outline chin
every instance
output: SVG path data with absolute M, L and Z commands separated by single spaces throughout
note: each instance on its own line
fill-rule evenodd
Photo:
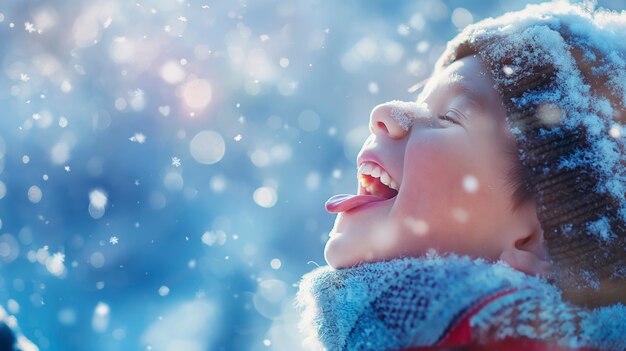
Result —
M 342 259 L 342 255 L 339 251 L 337 247 L 338 246 L 336 242 L 338 238 L 336 233 L 331 232 L 331 236 L 325 245 L 324 252 L 324 257 L 327 264 L 332 267 L 336 269 L 345 268 L 345 259 Z
M 324 251 L 324 258 L 328 265 L 336 269 L 347 268 L 357 264 L 357 262 L 354 262 L 354 256 L 357 252 L 356 248 L 348 243 L 348 237 L 342 233 L 337 233 L 333 231 L 330 238 L 326 243 Z

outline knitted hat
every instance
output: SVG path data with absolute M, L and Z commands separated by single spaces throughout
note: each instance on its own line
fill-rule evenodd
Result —
M 435 73 L 467 55 L 478 55 L 490 69 L 507 111 L 507 123 L 516 140 L 519 158 L 529 177 L 525 183 L 528 191 L 532 193 L 554 268 L 556 283 L 576 301 L 576 291 L 608 290 L 624 301 L 623 288 L 626 275 L 626 151 L 626 39 L 626 12 L 616 13 L 561 1 L 527 6 L 524 10 L 485 20 L 469 26 L 450 42 L 435 68 Z

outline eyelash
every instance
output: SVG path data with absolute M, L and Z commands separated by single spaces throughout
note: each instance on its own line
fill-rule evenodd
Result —
M 439 115 L 438 117 L 443 120 L 449 121 L 449 122 L 460 125 L 460 122 L 455 118 L 448 116 L 448 113 L 452 112 L 450 111 L 443 115 Z

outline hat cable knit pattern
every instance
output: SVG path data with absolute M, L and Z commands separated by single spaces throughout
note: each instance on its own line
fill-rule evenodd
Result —
M 527 173 L 526 187 L 533 195 L 542 227 L 560 286 L 565 289 L 598 288 L 603 284 L 622 283 L 626 277 L 626 166 L 626 127 L 626 41 L 622 38 L 626 30 L 626 12 L 616 13 L 561 1 L 528 6 L 522 11 L 506 14 L 495 19 L 488 19 L 467 27 L 451 41 L 436 65 L 437 71 L 468 55 L 478 54 L 490 69 L 507 110 L 507 121 L 516 141 L 519 158 Z

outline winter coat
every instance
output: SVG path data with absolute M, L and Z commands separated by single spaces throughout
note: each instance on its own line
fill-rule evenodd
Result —
M 432 255 L 416 258 L 403 258 L 359 265 L 352 268 L 335 270 L 328 266 L 320 267 L 303 276 L 295 302 L 301 313 L 300 331 L 304 334 L 304 346 L 313 350 L 451 350 L 455 347 L 472 350 L 556 350 L 626 350 L 626 306 L 620 304 L 591 310 L 586 310 L 564 302 L 559 291 L 545 280 L 516 271 L 504 263 L 490 263 L 483 260 L 453 255 L 439 256 Z

